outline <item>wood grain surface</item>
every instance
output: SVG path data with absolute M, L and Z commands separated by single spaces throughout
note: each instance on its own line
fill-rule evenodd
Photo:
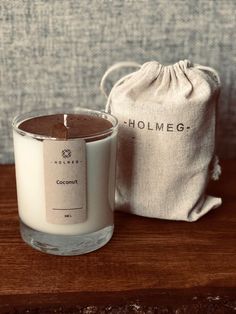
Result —
M 209 187 L 209 192 L 223 197 L 223 205 L 219 208 L 214 210 L 198 221 L 194 223 L 168 221 L 144 218 L 116 212 L 116 226 L 113 238 L 106 246 L 95 252 L 83 256 L 63 257 L 48 255 L 35 250 L 24 243 L 20 238 L 17 211 L 17 204 L 14 171 L 14 165 L 0 166 L 0 313 L 55 313 L 89 313 L 163 313 L 192 313 L 233 313 L 236 308 L 236 191 L 235 183 L 236 179 L 236 161 L 228 161 L 223 163 L 223 175 L 219 182 L 215 182 Z

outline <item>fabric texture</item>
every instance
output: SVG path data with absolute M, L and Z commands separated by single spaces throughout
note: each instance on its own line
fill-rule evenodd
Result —
M 210 210 L 217 207 L 221 204 L 221 199 L 205 195 L 205 190 L 211 175 L 215 176 L 218 170 L 218 166 L 214 159 L 215 145 L 216 105 L 219 96 L 220 84 L 218 73 L 211 68 L 192 64 L 187 59 L 168 66 L 164 66 L 157 62 L 147 62 L 138 70 L 127 76 L 112 88 L 108 102 L 109 111 L 119 119 L 117 181 L 116 200 L 118 209 L 143 216 L 175 220 L 195 221 Z
M 134 60 L 140 64 L 150 60 L 158 60 L 163 64 L 170 64 L 182 59 L 190 59 L 194 62 L 212 66 L 219 71 L 222 82 L 222 91 L 219 104 L 219 131 L 217 137 L 219 154 L 226 159 L 236 157 L 236 108 L 235 103 L 236 86 L 235 82 L 236 42 L 235 38 L 236 16 L 236 0 L 126 0 L 103 0 L 99 1 L 71 0 L 0 0 L 0 163 L 14 162 L 11 123 L 14 116 L 33 110 L 56 107 L 75 107 L 104 108 L 104 99 L 99 91 L 99 82 L 102 75 L 109 66 L 122 60 Z M 126 72 L 115 73 L 110 80 L 115 81 Z

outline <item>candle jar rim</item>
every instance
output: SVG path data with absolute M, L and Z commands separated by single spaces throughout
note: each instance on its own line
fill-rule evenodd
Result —
M 70 109 L 58 108 L 53 108 L 34 110 L 24 113 L 18 115 L 13 118 L 12 125 L 13 130 L 22 135 L 41 140 L 47 140 L 45 139 L 56 140 L 61 140 L 60 138 L 47 135 L 42 135 L 35 133 L 25 131 L 19 128 L 20 124 L 25 121 L 36 117 L 40 117 L 52 115 L 57 114 L 83 114 L 102 118 L 112 123 L 112 127 L 106 129 L 102 131 L 93 133 L 86 136 L 79 136 L 75 138 L 71 139 L 70 138 L 67 140 L 72 140 L 78 138 L 82 138 L 86 140 L 92 139 L 101 136 L 108 136 L 116 131 L 118 127 L 118 119 L 113 115 L 104 111 L 100 110 L 91 109 L 87 108 L 78 107 Z

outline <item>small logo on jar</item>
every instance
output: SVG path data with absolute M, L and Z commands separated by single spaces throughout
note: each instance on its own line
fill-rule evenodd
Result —
M 63 158 L 67 158 L 71 157 L 72 153 L 71 155 L 71 150 L 69 149 L 63 149 L 62 152 L 62 156 Z

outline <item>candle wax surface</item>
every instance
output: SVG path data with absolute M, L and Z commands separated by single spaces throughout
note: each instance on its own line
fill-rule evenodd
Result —
M 83 114 L 55 114 L 53 115 L 41 116 L 28 119 L 22 122 L 18 127 L 20 129 L 26 132 L 44 136 L 48 136 L 55 137 L 61 139 L 69 139 L 96 136 L 93 140 L 100 139 L 101 135 L 97 139 L 98 134 L 106 131 L 113 127 L 112 123 L 104 118 Z

